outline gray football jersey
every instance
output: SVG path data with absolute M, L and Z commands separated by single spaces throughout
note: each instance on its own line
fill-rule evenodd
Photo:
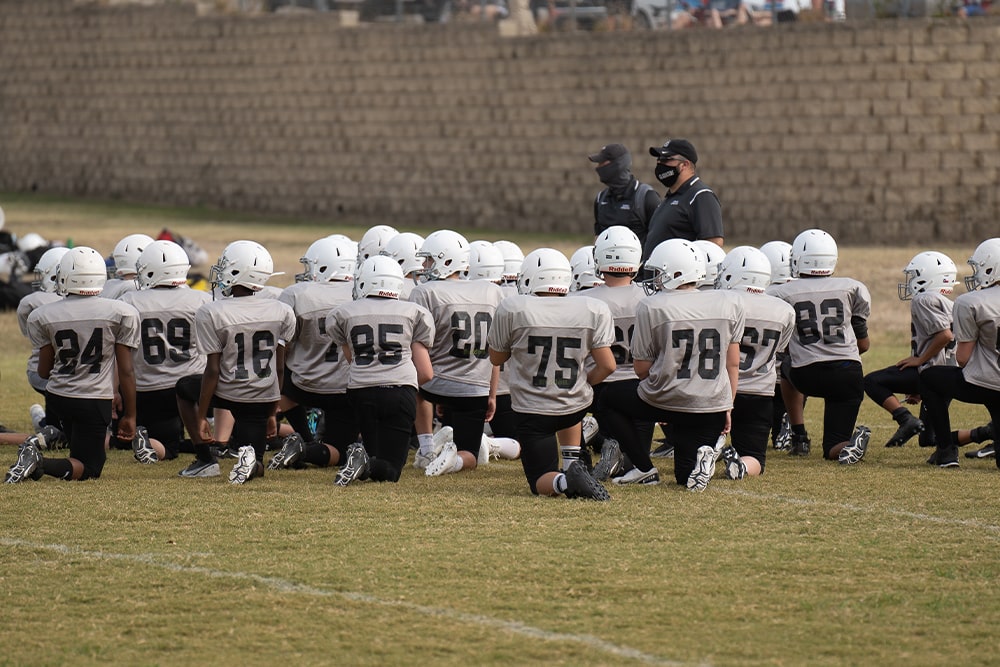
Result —
M 348 388 L 353 389 L 386 385 L 399 385 L 417 387 L 417 373 L 412 361 L 411 344 L 420 343 L 430 349 L 434 339 L 434 326 L 432 314 L 423 307 L 411 302 L 380 298 L 364 298 L 335 307 L 327 316 L 327 328 L 334 342 L 339 345 L 349 345 L 353 358 L 349 369 Z
M 911 354 L 918 357 L 925 352 L 936 334 L 952 328 L 953 303 L 945 294 L 926 292 L 917 294 L 911 300 Z M 958 365 L 955 356 L 955 343 L 953 341 L 927 362 L 920 366 L 920 370 L 936 365 Z
M 171 388 L 183 377 L 203 373 L 205 366 L 205 357 L 195 343 L 195 316 L 198 310 L 212 299 L 208 293 L 183 287 L 128 291 L 120 296 L 119 300 L 136 308 L 140 317 L 140 344 L 133 356 L 137 391 L 154 391 Z
M 851 322 L 855 317 L 867 320 L 870 315 L 870 296 L 867 287 L 859 281 L 845 277 L 830 276 L 800 278 L 775 287 L 770 293 L 792 305 L 796 318 L 796 330 L 788 346 L 792 367 L 801 367 L 819 362 L 852 360 L 860 362 L 857 340 Z
M 616 363 L 616 369 L 604 382 L 612 382 L 636 379 L 631 356 L 631 341 L 635 325 L 635 319 L 638 303 L 646 296 L 644 290 L 633 282 L 624 286 L 612 287 L 601 285 L 582 291 L 570 292 L 569 297 L 584 296 L 600 300 L 607 304 L 614 320 L 614 332 L 615 342 L 611 347 Z M 585 363 L 585 368 L 588 373 L 596 364 L 589 355 Z
M 509 387 L 507 364 L 503 364 L 500 368 L 500 373 L 496 395 L 510 395 L 510 385 Z M 511 296 L 515 296 L 518 294 L 516 285 L 512 283 L 503 283 L 499 285 L 504 298 Z
M 284 345 L 295 336 L 295 316 L 289 306 L 274 299 L 249 296 L 210 301 L 196 312 L 196 344 L 205 355 L 220 354 L 220 375 L 215 395 L 220 398 L 242 403 L 265 403 L 279 400 L 279 388 L 275 365 L 275 356 L 278 345 Z
M 20 300 L 16 311 L 19 327 L 22 333 L 26 338 L 28 337 L 27 320 L 29 315 L 36 309 L 44 305 L 60 300 L 62 297 L 54 293 L 37 291 L 27 295 Z M 39 356 L 38 351 L 40 349 L 32 345 L 32 349 L 27 364 L 27 373 L 37 373 Z
M 488 336 L 489 347 L 512 355 L 506 363 L 512 406 L 516 412 L 543 415 L 563 415 L 590 407 L 594 392 L 587 381 L 584 362 L 592 349 L 608 347 L 614 344 L 613 319 L 607 305 L 602 301 L 585 297 L 573 298 L 519 295 L 507 297 L 500 303 Z
M 134 279 L 129 279 L 109 278 L 102 289 L 100 296 L 111 299 L 120 299 L 123 294 L 137 290 L 137 286 Z
M 633 359 L 652 362 L 648 376 L 639 383 L 638 394 L 640 398 L 654 407 L 688 413 L 709 413 L 729 410 L 732 406 L 732 391 L 726 367 L 728 345 L 740 342 L 745 328 L 745 315 L 739 295 L 731 292 L 690 290 L 663 291 L 645 298 L 638 306 L 635 331 L 632 340 Z
M 349 366 L 339 346 L 332 339 L 327 330 L 327 316 L 334 307 L 352 301 L 353 282 L 349 281 L 318 282 L 300 282 L 286 288 L 278 300 L 291 306 L 296 316 L 297 330 L 295 340 L 286 346 L 285 364 L 295 385 L 306 391 L 322 394 L 346 393 Z
M 121 344 L 134 349 L 139 345 L 139 315 L 133 307 L 115 300 L 70 295 L 64 298 L 37 308 L 29 316 L 27 322 L 28 335 L 33 347 L 39 349 L 46 345 L 52 345 L 55 355 L 54 365 L 46 389 L 49 393 L 69 398 L 112 399 L 114 394 L 115 345 Z
M 998 348 L 998 324 L 1000 320 L 1000 288 L 993 287 L 963 294 L 955 300 L 953 313 L 956 342 L 960 343 L 965 342 L 976 342 L 967 364 L 963 367 L 963 375 L 966 381 L 972 384 L 994 390 L 1000 390 L 1000 352 Z
M 742 298 L 745 317 L 745 324 L 740 343 L 740 367 L 737 393 L 761 396 L 773 396 L 777 379 L 776 354 L 786 349 L 794 330 L 794 312 L 791 306 L 783 300 L 764 294 L 737 292 Z
M 448 279 L 423 283 L 414 287 L 409 300 L 426 308 L 434 317 L 435 339 L 430 352 L 435 382 L 446 381 L 472 385 L 480 389 L 469 395 L 487 396 L 493 367 L 489 360 L 487 338 L 497 307 L 504 297 L 502 290 L 496 285 L 486 280 L 473 280 Z

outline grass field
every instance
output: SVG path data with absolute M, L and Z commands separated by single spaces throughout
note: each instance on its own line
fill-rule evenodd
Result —
M 996 492 L 1000 475 L 992 461 L 962 461 L 961 469 L 944 471 L 925 465 L 928 449 L 884 449 L 895 424 L 868 401 L 860 418 L 873 429 L 873 445 L 863 463 L 852 467 L 772 453 L 765 477 L 732 483 L 719 475 L 701 495 L 665 484 L 651 488 L 612 488 L 609 504 L 531 497 L 518 462 L 498 462 L 473 472 L 430 479 L 409 468 L 398 485 L 361 484 L 336 489 L 331 470 L 283 471 L 235 488 L 221 480 L 180 480 L 175 474 L 187 460 L 141 467 L 126 452 L 112 452 L 101 480 L 76 484 L 46 480 L 0 488 L 0 608 L 4 613 L 0 665 L 383 664 L 649 664 L 884 665 L 995 664 L 1000 601 L 990 587 L 1000 571 L 995 559 L 1000 537 Z M 229 240 L 252 237 L 271 248 L 285 285 L 300 267 L 296 260 L 313 239 L 338 231 L 359 239 L 364 227 L 256 219 L 199 211 L 0 196 L 10 230 L 92 245 L 106 254 L 123 235 L 169 227 L 202 243 L 213 258 Z M 866 372 L 891 364 L 908 352 L 908 310 L 895 296 L 901 268 L 919 248 L 842 248 L 838 273 L 864 279 L 873 292 L 872 349 L 865 359 Z M 0 314 L 0 422 L 18 429 L 28 428 L 27 406 L 37 400 L 23 376 L 28 349 L 11 313 Z M 547 244 L 571 251 L 588 240 L 514 236 L 525 250 Z M 955 405 L 954 424 L 973 427 L 987 420 L 982 407 Z M 807 405 L 807 423 L 818 441 L 821 400 Z M 940 249 L 962 265 L 976 244 Z M 15 447 L 2 447 L 0 467 L 14 462 Z M 661 476 L 672 479 L 670 460 L 659 460 Z

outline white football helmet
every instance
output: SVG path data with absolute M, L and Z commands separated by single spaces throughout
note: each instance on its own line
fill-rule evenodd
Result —
M 260 291 L 268 280 L 274 275 L 272 258 L 266 248 L 256 242 L 247 240 L 239 240 L 231 243 L 225 248 L 216 265 L 211 268 L 211 282 L 213 287 L 218 286 L 224 296 L 230 296 L 234 286 L 243 286 L 254 292 Z
M 771 282 L 771 265 L 766 255 L 760 250 L 751 246 L 738 246 L 727 253 L 719 266 L 718 274 L 715 285 L 716 289 L 733 289 L 757 293 L 763 293 L 765 289 Z
M 136 285 L 140 290 L 163 286 L 175 287 L 186 284 L 187 276 L 191 266 L 188 255 L 182 246 L 172 241 L 158 240 L 151 243 L 143 250 L 136 261 Z
M 55 293 L 58 287 L 57 282 L 58 271 L 61 259 L 69 250 L 69 248 L 63 247 L 55 247 L 46 251 L 39 259 L 34 269 L 36 279 L 32 282 L 33 287 L 41 291 L 51 293 Z
M 517 282 L 518 292 L 522 294 L 568 294 L 573 281 L 571 263 L 560 251 L 550 248 L 539 248 L 529 253 L 524 258 Z
M 713 242 L 705 240 L 697 240 L 693 242 L 695 246 L 702 250 L 705 256 L 706 268 L 706 276 L 698 285 L 699 288 L 715 288 L 716 283 L 716 279 L 719 273 L 719 265 L 725 259 L 726 253 L 719 245 Z
M 132 234 L 121 239 L 116 245 L 112 254 L 115 265 L 115 277 L 122 278 L 136 274 L 136 262 L 143 250 L 153 242 L 152 238 L 144 234 Z
M 939 252 L 929 251 L 917 254 L 903 270 L 906 282 L 898 283 L 898 295 L 901 300 L 911 300 L 915 294 L 926 292 L 935 292 L 948 295 L 952 293 L 956 282 L 957 268 L 954 262 L 947 256 Z
M 605 273 L 622 274 L 633 274 L 637 273 L 641 264 L 642 245 L 637 235 L 631 230 L 624 226 L 613 226 L 604 230 L 598 237 L 594 245 L 594 255 L 598 276 Z
M 648 296 L 658 291 L 673 290 L 683 285 L 693 283 L 697 285 L 706 278 L 705 253 L 690 241 L 675 238 L 664 241 L 656 246 L 647 260 L 645 266 L 646 270 L 652 272 L 652 277 L 640 282 Z
M 16 242 L 17 249 L 24 253 L 27 253 L 42 247 L 49 245 L 48 241 L 39 234 L 32 232 L 18 238 Z
M 82 246 L 78 246 L 65 253 L 60 260 L 57 281 L 57 293 L 61 295 L 73 294 L 85 296 L 99 296 L 107 280 L 107 265 L 102 255 L 92 248 Z
M 19 263 L 15 252 L 7 252 L 0 254 L 0 283 L 8 284 L 17 278 L 19 271 Z
M 359 269 L 353 288 L 353 295 L 356 300 L 371 296 L 398 299 L 403 288 L 404 282 L 404 275 L 400 266 L 396 260 L 384 255 L 375 255 L 363 261 Z
M 594 245 L 580 247 L 571 257 L 570 262 L 572 270 L 573 282 L 571 286 L 571 291 L 578 291 L 604 284 L 603 280 L 597 277 L 597 270 L 594 255 Z
M 503 280 L 505 264 L 502 253 L 493 243 L 486 241 L 474 241 L 470 243 L 469 264 L 465 277 L 470 280 L 487 280 L 497 284 Z
M 380 253 L 395 259 L 401 266 L 404 276 L 421 270 L 423 266 L 422 259 L 416 256 L 424 242 L 424 238 L 417 234 L 409 232 L 402 232 L 390 239 Z
M 351 280 L 356 270 L 356 248 L 354 243 L 348 238 L 341 235 L 333 235 L 313 242 L 299 261 L 304 265 L 304 271 L 295 277 L 297 282 L 308 281 L 320 282 L 341 281 Z
M 423 265 L 418 274 L 423 281 L 444 279 L 456 273 L 463 274 L 469 268 L 469 242 L 460 234 L 451 230 L 438 230 L 428 236 L 417 253 L 417 257 L 422 259 Z
M 804 275 L 815 276 L 829 276 L 834 273 L 838 257 L 838 249 L 835 239 L 828 233 L 819 229 L 809 229 L 800 233 L 793 242 L 791 252 L 791 277 L 799 277 Z
M 1000 277 L 1000 238 L 992 238 L 984 241 L 978 246 L 968 261 L 973 270 L 973 275 L 965 278 L 966 290 L 973 291 L 989 287 L 996 283 Z
M 524 257 L 524 255 L 520 247 L 513 242 L 506 240 L 499 240 L 494 242 L 494 246 L 500 250 L 504 260 L 504 265 L 503 282 L 517 282 Z
M 359 263 L 368 258 L 379 254 L 391 238 L 395 237 L 399 232 L 394 228 L 388 225 L 375 225 L 367 230 L 359 243 L 357 256 Z
M 760 247 L 760 249 L 768 259 L 771 265 L 771 284 L 780 284 L 788 282 L 792 279 L 791 272 L 791 244 L 781 241 L 769 241 Z

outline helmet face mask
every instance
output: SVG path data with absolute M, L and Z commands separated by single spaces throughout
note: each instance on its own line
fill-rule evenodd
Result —
M 58 286 L 57 282 L 58 278 L 58 272 L 61 260 L 64 255 L 69 252 L 69 248 L 63 247 L 57 247 L 47 250 L 38 261 L 35 267 L 35 279 L 32 283 L 33 288 L 49 293 L 56 293 Z
M 462 235 L 451 230 L 439 230 L 430 234 L 424 241 L 416 256 L 422 260 L 422 268 L 416 272 L 422 282 L 445 279 L 456 273 L 460 275 L 465 273 L 469 267 L 469 243 Z
M 799 234 L 793 242 L 791 252 L 791 277 L 810 276 L 833 276 L 838 258 L 838 247 L 832 236 L 823 230 L 817 229 L 809 229 Z
M 267 281 L 274 275 L 272 258 L 264 247 L 254 241 L 240 240 L 229 244 L 211 270 L 211 280 L 213 287 L 218 286 L 224 296 L 230 296 L 234 286 L 242 286 L 253 292 L 261 290 Z
M 107 267 L 104 259 L 96 250 L 83 246 L 78 246 L 65 253 L 60 260 L 58 272 L 57 293 L 64 296 L 71 294 L 85 296 L 99 296 L 107 280 Z
M 356 276 L 353 288 L 353 296 L 355 300 L 371 297 L 378 297 L 396 299 L 400 297 L 404 282 L 404 276 L 401 268 L 397 261 L 385 255 L 375 255 L 363 261 Z
M 610 274 L 619 275 L 637 274 L 641 264 L 642 246 L 636 234 L 626 227 L 622 226 L 612 226 L 602 232 L 594 243 L 594 259 L 598 275 Z
M 540 248 L 531 252 L 524 258 L 518 278 L 517 285 L 519 294 L 528 295 L 548 294 L 563 295 L 568 294 L 573 281 L 572 276 L 572 268 L 568 259 L 560 251 L 550 248 Z
M 594 253 L 594 246 L 584 246 L 577 250 L 570 259 L 573 281 L 571 287 L 571 291 L 579 291 L 605 284 L 598 276 Z
M 966 277 L 964 282 L 968 291 L 974 291 L 992 286 L 1000 280 L 1000 238 L 992 238 L 984 241 L 978 246 L 968 261 L 973 270 L 973 275 Z
M 654 275 L 640 283 L 648 296 L 657 292 L 674 290 L 686 284 L 698 284 L 706 278 L 706 265 L 704 252 L 692 243 L 682 239 L 670 239 L 659 244 L 652 252 L 645 265 Z
M 187 276 L 190 266 L 187 252 L 179 245 L 170 241 L 154 241 L 145 248 L 139 256 L 136 262 L 136 285 L 140 290 L 163 286 L 174 287 L 186 284 Z
M 952 293 L 957 275 L 957 268 L 953 261 L 944 254 L 932 251 L 917 254 L 903 270 L 905 278 L 903 283 L 897 285 L 898 295 L 901 300 L 911 300 L 914 295 L 926 292 L 933 292 L 947 295 Z
M 763 293 L 771 281 L 771 265 L 765 254 L 758 249 L 751 246 L 738 246 L 729 252 L 720 264 L 715 284 L 716 289 L 724 290 L 731 289 L 754 293 Z

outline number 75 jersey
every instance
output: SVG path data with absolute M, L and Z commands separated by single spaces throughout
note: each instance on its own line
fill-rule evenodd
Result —
M 871 298 L 867 286 L 851 277 L 827 277 L 805 277 L 769 288 L 767 293 L 784 300 L 791 305 L 795 313 L 795 330 L 788 347 L 792 366 L 798 368 L 825 361 L 861 361 L 853 323 L 864 324 L 870 315 Z

